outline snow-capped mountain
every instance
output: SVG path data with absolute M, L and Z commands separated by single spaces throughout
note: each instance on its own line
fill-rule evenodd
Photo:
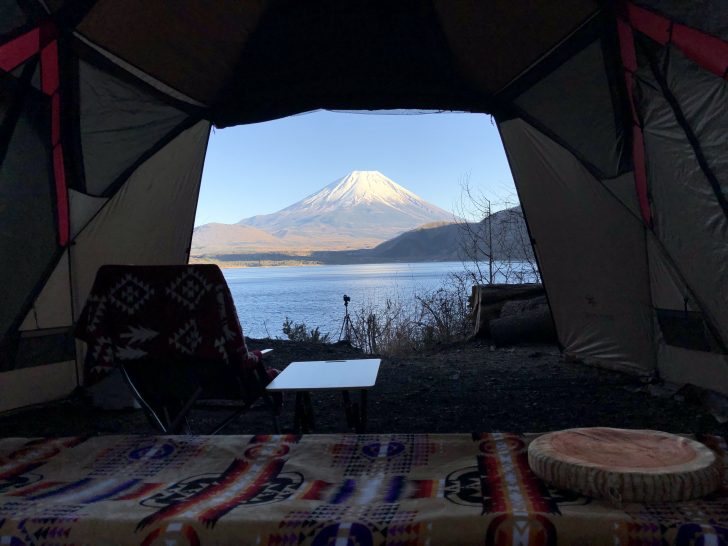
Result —
M 302 200 L 276 213 L 256 216 L 241 220 L 238 224 L 261 229 L 279 238 L 299 245 L 309 241 L 311 247 L 322 248 L 327 246 L 334 248 L 370 246 L 429 222 L 454 220 L 452 214 L 424 200 L 377 171 L 354 171 Z
M 398 211 L 425 219 L 442 214 L 450 216 L 447 212 L 426 202 L 412 192 L 401 186 L 378 171 L 353 171 L 344 177 L 332 183 L 315 193 L 281 211 L 282 212 L 304 211 L 307 215 L 312 212 L 323 213 L 338 209 L 377 204 L 382 204 Z

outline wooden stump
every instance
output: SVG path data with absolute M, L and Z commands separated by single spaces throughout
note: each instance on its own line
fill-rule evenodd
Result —
M 529 465 L 535 474 L 553 486 L 574 491 L 589 496 L 608 499 L 614 503 L 682 501 L 702 497 L 716 490 L 722 483 L 722 464 L 710 449 L 696 441 L 659 431 L 606 428 L 578 428 L 546 434 L 531 442 L 528 451 Z

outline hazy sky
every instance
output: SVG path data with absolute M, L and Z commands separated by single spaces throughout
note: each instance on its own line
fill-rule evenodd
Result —
M 512 179 L 498 133 L 489 116 L 478 114 L 423 114 L 415 115 L 349 114 L 320 111 L 268 122 L 214 131 L 209 143 L 195 225 L 211 222 L 233 223 L 250 216 L 275 212 L 309 195 L 354 170 L 377 170 L 421 197 L 449 211 L 456 210 L 461 194 L 461 181 L 468 177 L 472 186 L 494 200 L 515 199 Z

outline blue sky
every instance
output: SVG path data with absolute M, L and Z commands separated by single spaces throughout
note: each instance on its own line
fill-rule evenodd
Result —
M 512 178 L 497 130 L 489 116 L 481 114 L 435 114 L 401 115 L 339 113 L 320 111 L 268 122 L 214 131 L 209 143 L 195 225 L 212 222 L 233 223 L 250 216 L 275 212 L 309 195 L 354 170 L 377 170 L 424 199 L 449 211 L 456 211 L 461 195 L 461 181 L 468 177 L 471 186 L 494 201 L 516 200 Z

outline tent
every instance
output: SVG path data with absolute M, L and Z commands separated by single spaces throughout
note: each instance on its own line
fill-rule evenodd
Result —
M 65 396 L 79 384 L 84 347 L 75 343 L 71 332 L 99 265 L 107 263 L 185 263 L 188 255 L 209 128 L 264 121 L 311 110 L 449 110 L 491 113 L 497 122 L 524 209 L 563 350 L 569 356 L 601 365 L 728 393 L 728 147 L 728 5 L 721 1 L 640 0 L 609 2 L 590 0 L 479 1 L 475 0 L 268 0 L 230 1 L 0 0 L 0 411 Z

